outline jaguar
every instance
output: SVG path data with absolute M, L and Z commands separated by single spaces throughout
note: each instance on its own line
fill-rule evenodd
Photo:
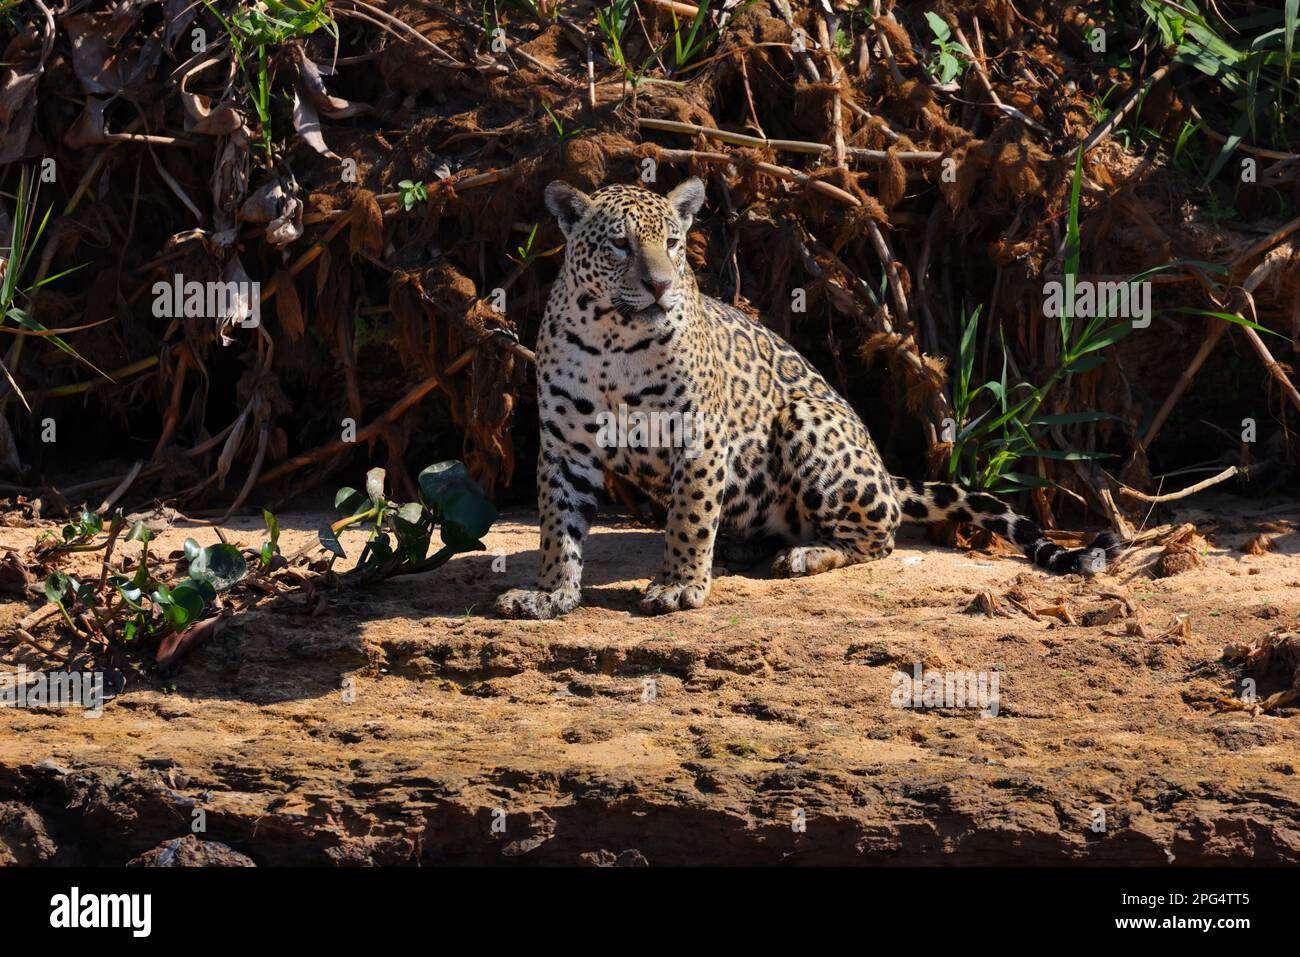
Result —
M 1069 550 L 1047 539 L 1039 525 L 990 494 L 952 484 L 892 477 L 860 417 L 815 368 L 777 334 L 739 310 L 701 293 L 687 258 L 686 235 L 706 199 L 702 180 L 690 177 L 664 196 L 635 185 L 607 185 L 590 195 L 560 180 L 548 184 L 544 200 L 565 238 L 565 258 L 542 317 L 536 353 L 541 436 L 538 469 L 541 570 L 534 589 L 511 589 L 497 598 L 497 613 L 507 617 L 546 619 L 566 614 L 580 604 L 584 545 L 608 472 L 634 484 L 663 506 L 667 514 L 661 571 L 640 597 L 643 612 L 664 613 L 702 607 L 709 597 L 715 560 L 741 565 L 774 553 L 772 569 L 779 576 L 808 576 L 889 556 L 901 523 L 968 522 L 1013 541 L 1034 564 L 1055 573 L 1097 574 L 1121 546 L 1103 531 L 1086 547 Z M 672 422 L 669 429 L 610 429 L 614 422 Z

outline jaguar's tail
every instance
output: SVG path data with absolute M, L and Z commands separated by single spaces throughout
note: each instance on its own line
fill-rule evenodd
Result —
M 1122 545 L 1110 532 L 1102 532 L 1086 547 L 1072 550 L 1064 548 L 1047 539 L 1039 525 L 1031 519 L 1018 514 L 1002 501 L 991 494 L 968 491 L 953 483 L 923 482 L 893 477 L 905 522 L 932 523 L 946 520 L 971 523 L 1008 539 L 1020 547 L 1033 563 L 1054 573 L 1078 573 L 1090 575 L 1104 571 L 1108 562 L 1122 549 Z

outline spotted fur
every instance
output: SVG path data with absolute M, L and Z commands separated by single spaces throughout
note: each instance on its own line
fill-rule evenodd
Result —
M 546 202 L 567 238 L 566 259 L 548 301 L 538 341 L 538 397 L 542 430 L 538 472 L 542 567 L 536 588 L 511 590 L 498 598 L 498 612 L 513 617 L 547 618 L 566 613 L 581 603 L 582 544 L 594 516 L 606 469 L 637 484 L 668 509 L 662 572 L 644 592 L 640 608 L 652 614 L 699 607 L 707 601 L 720 531 L 744 553 L 777 542 L 774 572 L 788 576 L 809 575 L 890 555 L 900 523 L 953 520 L 973 523 L 1011 539 L 1035 563 L 1054 572 L 1097 572 L 1117 547 L 1110 535 L 1099 536 L 1088 549 L 1066 550 L 1046 539 L 1038 525 L 993 496 L 950 485 L 890 477 L 860 417 L 809 363 L 777 335 L 733 308 L 701 294 L 686 260 L 685 236 L 704 199 L 703 183 L 691 178 L 664 197 L 635 186 L 610 185 L 589 196 L 559 181 L 549 185 Z M 696 425 L 690 445 L 602 442 L 601 413 L 616 417 L 621 403 L 630 411 L 687 417 Z

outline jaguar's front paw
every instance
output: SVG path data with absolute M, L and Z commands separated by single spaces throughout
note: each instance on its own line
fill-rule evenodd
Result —
M 642 611 L 651 614 L 662 614 L 701 607 L 707 602 L 711 585 L 707 580 L 704 584 L 688 584 L 660 585 L 652 582 L 644 591 L 639 606 Z
M 561 616 L 576 608 L 580 602 L 580 592 L 575 589 L 560 589 L 553 591 L 547 591 L 521 588 L 509 590 L 498 597 L 495 607 L 496 613 L 503 617 L 521 619 L 549 619 Z

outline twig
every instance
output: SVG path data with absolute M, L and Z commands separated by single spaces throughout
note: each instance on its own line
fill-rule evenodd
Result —
M 838 91 L 831 103 L 831 121 L 834 132 L 834 151 L 836 166 L 847 169 L 845 140 L 843 130 L 842 93 Z M 822 46 L 826 55 L 831 82 L 838 87 L 841 83 L 841 74 L 838 57 L 832 46 L 827 14 L 823 11 L 818 16 L 817 23 L 819 42 Z
M 471 362 L 482 344 L 489 342 L 512 353 L 530 363 L 536 363 L 536 354 L 500 330 L 494 330 L 473 346 L 466 349 L 441 372 L 435 372 L 410 389 L 389 411 L 357 432 L 352 442 L 338 440 L 289 460 L 257 479 L 256 485 L 267 484 L 320 460 L 329 458 L 353 446 L 366 442 L 382 432 L 384 428 L 397 420 L 431 391 L 441 385 Z
M 1188 366 L 1180 375 L 1169 395 L 1153 419 L 1140 443 L 1142 449 L 1149 448 L 1176 404 L 1190 385 L 1193 378 L 1227 330 L 1229 322 L 1211 316 L 1211 325 L 1206 331 L 1204 340 Z M 1289 241 L 1273 247 L 1243 282 L 1241 287 L 1248 298 L 1260 284 L 1295 255 L 1296 250 L 1293 242 Z M 1272 373 L 1285 383 L 1284 388 L 1289 388 L 1291 396 L 1295 397 L 1295 389 L 1276 364 L 1257 334 L 1253 339 L 1260 342 L 1255 351 L 1263 350 L 1261 356 Z M 1243 327 L 1247 332 L 1254 333 L 1253 329 Z M 1235 315 L 1244 318 L 1239 310 Z
M 56 659 L 66 665 L 70 663 L 70 658 L 44 645 L 26 630 L 21 627 L 17 627 L 12 633 L 15 637 L 45 654 Z
M 764 162 L 757 162 L 752 165 L 756 171 L 784 180 L 799 183 L 812 190 L 854 207 L 861 206 L 861 202 L 853 195 L 831 184 L 790 168 Z M 725 163 L 734 166 L 738 163 L 736 158 L 727 154 L 692 150 L 673 150 L 661 149 L 658 154 L 660 159 L 669 162 L 695 161 Z M 623 155 L 636 157 L 635 150 L 626 150 Z
M 898 66 L 885 32 L 875 26 L 874 31 L 881 48 L 881 53 L 889 68 L 896 85 L 900 87 L 904 85 L 906 81 Z M 875 18 L 882 16 L 878 0 L 873 7 L 873 27 Z M 893 23 L 892 12 L 882 15 Z
M 1216 475 L 1176 492 L 1152 496 L 1131 488 L 1121 483 L 1116 483 L 1120 492 L 1126 496 L 1140 501 L 1154 504 L 1177 500 L 1188 497 L 1205 489 L 1221 483 L 1243 472 L 1238 466 L 1231 466 Z
M 1296 408 L 1300 411 L 1300 392 L 1290 380 L 1280 364 L 1275 360 L 1267 346 L 1254 328 L 1247 326 L 1240 326 L 1241 331 L 1256 352 L 1270 373 L 1277 381 L 1282 391 Z
M 821 83 L 820 73 L 810 55 L 805 51 L 795 50 L 792 45 L 791 54 L 797 63 L 803 70 L 807 78 L 815 83 Z M 771 0 L 771 6 L 790 29 L 792 38 L 797 37 L 797 29 L 794 23 L 793 16 L 788 0 Z
M 552 78 L 568 86 L 573 86 L 575 81 L 557 72 L 535 57 L 518 47 L 518 41 L 512 39 L 507 41 L 506 51 L 517 55 L 531 65 Z M 482 26 L 437 3 L 429 3 L 428 7 L 443 16 L 465 27 L 473 30 L 481 37 L 489 36 Z M 429 26 L 438 25 L 431 21 L 417 25 L 417 31 Z
M 673 11 L 680 15 L 694 19 L 699 13 L 699 7 L 676 0 L 643 0 L 648 4 L 665 11 Z
M 1235 475 L 1242 475 L 1243 470 L 1234 465 L 1230 465 L 1217 474 L 1177 492 L 1170 492 L 1163 495 L 1149 495 L 1136 489 L 1131 489 L 1122 482 L 1115 482 L 1119 487 L 1119 491 L 1129 498 L 1136 498 L 1140 502 L 1173 502 L 1180 498 L 1186 498 L 1220 483 L 1225 482 Z
M 1163 65 L 1153 72 L 1142 84 L 1135 88 L 1107 118 L 1104 122 L 1094 129 L 1079 147 L 1070 149 L 1062 156 L 1073 156 L 1078 148 L 1085 154 L 1109 135 L 1139 100 L 1158 82 L 1177 68 L 1178 64 L 1173 61 Z
M 143 460 L 137 460 L 132 468 L 113 491 L 104 499 L 95 511 L 100 514 L 107 513 L 121 496 L 127 491 L 139 475 L 145 464 Z
M 32 399 L 50 398 L 74 395 L 94 390 L 106 385 L 121 385 L 121 380 L 148 370 L 159 364 L 160 358 L 156 355 L 142 359 L 109 373 L 107 378 L 90 380 L 28 393 Z
M 1254 244 L 1234 260 L 1232 264 L 1234 268 L 1247 262 L 1256 256 L 1267 252 L 1277 244 L 1300 228 L 1300 218 L 1296 218 L 1285 224 Z
M 782 140 L 773 140 L 714 128 L 704 127 L 698 124 L 646 117 L 640 117 L 637 121 L 639 128 L 684 134 L 701 135 L 733 145 L 772 149 L 790 152 L 813 154 L 832 152 L 832 147 L 826 144 L 804 141 Z
M 362 0 L 347 0 L 347 2 L 371 15 L 369 17 L 354 10 L 343 8 L 342 12 L 360 19 L 367 20 L 395 35 L 405 34 L 408 39 L 412 39 L 428 47 L 438 58 L 438 65 L 458 69 L 466 69 L 477 70 L 481 68 L 459 60 L 400 19 Z M 503 65 L 494 64 L 500 72 L 508 72 Z M 377 18 L 379 22 L 375 22 L 372 17 Z
M 870 239 L 879 259 L 885 267 L 892 299 L 900 322 L 907 326 L 911 324 L 909 308 L 899 275 L 899 269 L 887 240 L 877 223 L 869 220 L 866 225 Z
M 1239 142 L 1235 149 L 1263 158 L 1288 162 L 1300 159 L 1300 154 L 1279 151 L 1257 146 L 1244 142 Z M 1221 143 L 1226 143 L 1230 138 L 1208 126 L 1194 104 L 1188 103 L 1188 109 L 1192 116 L 1200 125 L 1201 131 L 1214 140 Z
M 1050 131 L 1022 111 L 1003 102 L 994 89 L 980 56 L 976 55 L 975 51 L 966 38 L 955 16 L 951 23 L 955 37 L 965 50 L 974 66 L 986 92 L 992 100 L 992 106 L 1003 113 L 1015 117 L 1037 131 L 1048 135 Z

